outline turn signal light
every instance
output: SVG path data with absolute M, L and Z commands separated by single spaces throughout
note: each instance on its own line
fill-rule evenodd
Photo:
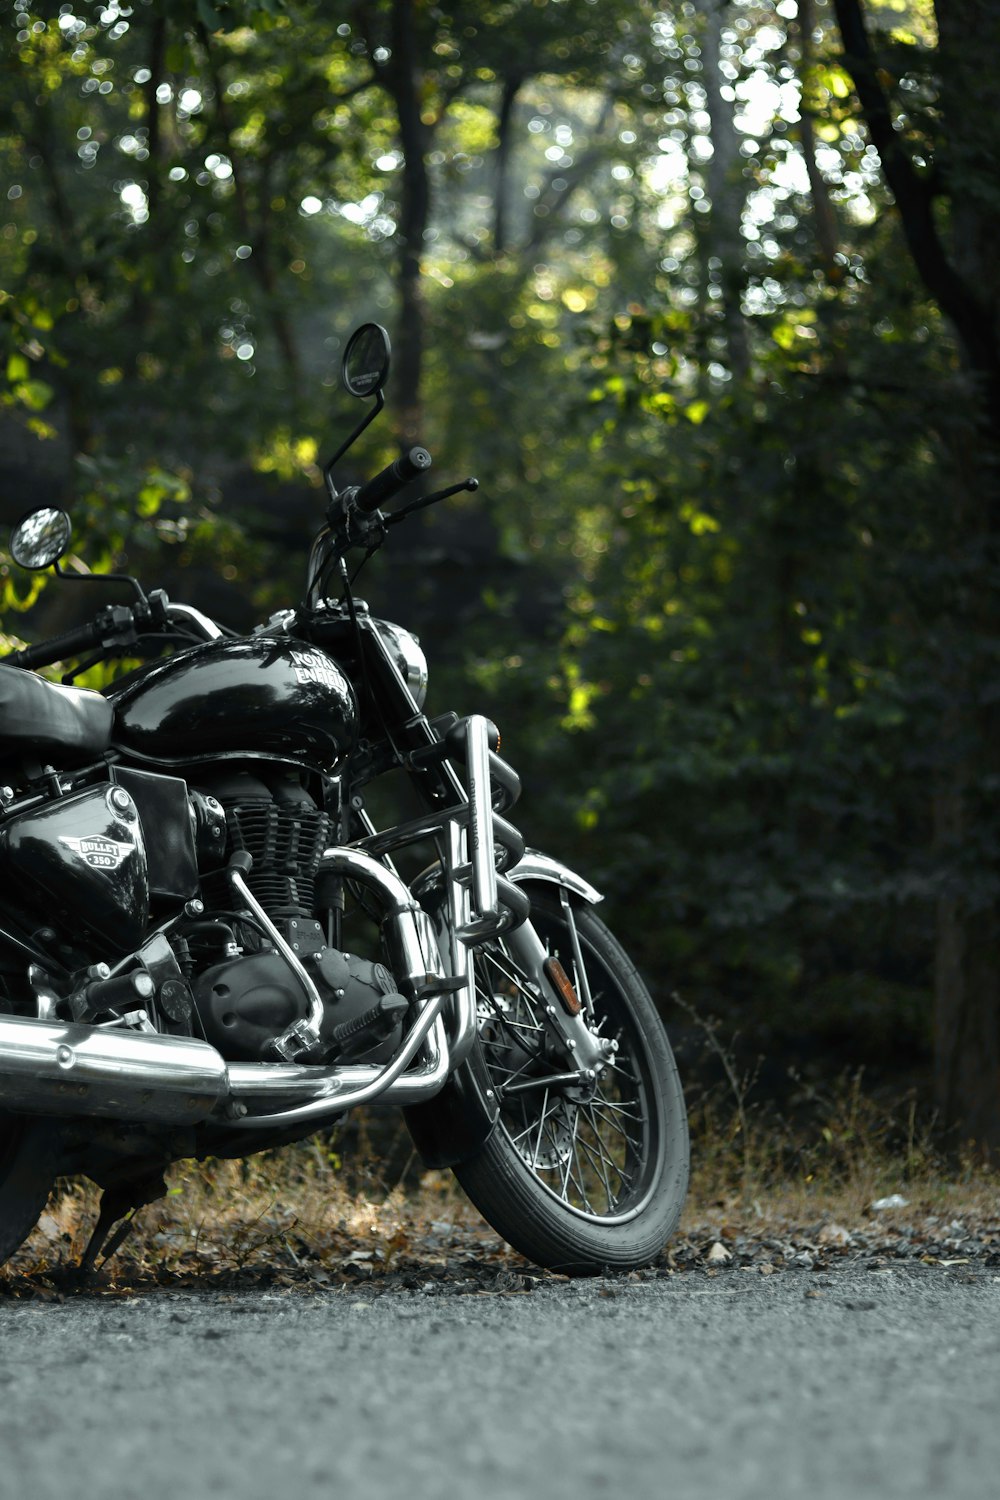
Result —
M 556 991 L 566 1013 L 571 1016 L 579 1015 L 583 1008 L 572 983 L 558 959 L 550 955 L 543 964 L 544 972 Z

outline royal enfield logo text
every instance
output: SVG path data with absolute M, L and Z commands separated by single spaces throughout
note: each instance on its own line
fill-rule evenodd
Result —
M 82 838 L 67 836 L 59 836 L 59 842 L 72 850 L 82 858 L 89 867 L 100 869 L 117 869 L 133 850 L 133 845 L 119 842 L 103 836 L 94 836 Z
M 314 683 L 333 688 L 339 686 L 339 676 L 329 658 L 317 652 L 292 651 L 291 655 L 297 683 L 304 684 Z

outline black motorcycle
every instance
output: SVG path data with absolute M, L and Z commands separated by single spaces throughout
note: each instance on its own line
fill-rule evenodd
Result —
M 476 482 L 422 494 L 388 516 L 380 508 L 431 465 L 427 451 L 416 447 L 366 483 L 337 491 L 331 469 L 382 407 L 390 353 L 385 330 L 368 323 L 351 336 L 342 365 L 346 390 L 374 402 L 326 468 L 327 520 L 311 548 L 305 601 L 244 636 L 127 578 L 133 602 L 103 608 L 84 626 L 7 656 L 0 676 L 0 1136 L 0 1264 L 34 1227 L 57 1175 L 86 1174 L 104 1190 L 84 1268 L 118 1244 L 134 1208 L 163 1194 L 165 1169 L 179 1158 L 243 1156 L 328 1129 L 355 1105 L 396 1103 L 427 1166 L 451 1168 L 473 1203 L 508 1242 L 537 1263 L 576 1274 L 652 1261 L 677 1225 L 688 1178 L 688 1139 L 683 1095 L 663 1023 L 633 964 L 594 912 L 601 895 L 570 868 L 526 846 L 505 815 L 519 794 L 518 775 L 499 755 L 497 728 L 482 715 L 425 717 L 426 661 L 413 634 L 372 615 L 352 593 L 347 555 L 373 552 L 405 517 Z M 14 528 L 10 553 L 25 568 L 58 568 L 72 534 L 65 512 L 36 509 Z M 368 783 L 402 769 L 420 811 L 382 829 L 365 806 Z M 118 656 L 143 662 L 100 693 L 65 685 L 88 665 Z M 23 669 L 74 661 L 61 686 Z

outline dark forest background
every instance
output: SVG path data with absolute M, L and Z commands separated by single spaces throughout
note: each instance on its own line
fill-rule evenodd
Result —
M 1000 1146 L 998 446 L 1000 442 L 1000 133 L 995 106 L 1000 24 L 990 0 L 458 0 L 274 0 L 258 3 L 7 4 L 0 19 L 0 519 L 47 501 L 72 511 L 79 557 L 94 569 L 125 568 L 241 628 L 300 597 L 308 541 L 322 514 L 320 465 L 358 415 L 337 382 L 345 337 L 369 317 L 388 326 L 395 346 L 387 415 L 341 466 L 345 481 L 371 472 L 417 438 L 431 448 L 442 483 L 476 473 L 482 487 L 400 530 L 364 580 L 371 607 L 418 630 L 432 662 L 430 707 L 489 711 L 527 784 L 518 819 L 532 841 L 570 861 L 607 893 L 608 917 L 665 998 L 674 989 L 771 1061 L 816 1075 L 863 1063 L 873 1081 L 915 1082 L 962 1135 Z M 3 623 L 11 644 L 62 628 L 91 609 L 91 596 L 2 567 Z

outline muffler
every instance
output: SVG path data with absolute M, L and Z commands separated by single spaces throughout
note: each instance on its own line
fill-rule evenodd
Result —
M 229 1095 L 226 1062 L 213 1047 L 197 1039 L 146 1034 L 114 1027 L 105 1028 L 75 1023 L 54 1023 L 0 1016 L 0 1109 L 40 1115 L 63 1114 L 112 1117 L 124 1121 L 172 1125 L 196 1123 L 208 1117 Z
M 0 1110 L 39 1115 L 103 1116 L 126 1122 L 172 1125 L 197 1124 L 216 1112 L 230 1126 L 251 1128 L 313 1122 L 315 1129 L 353 1106 L 377 1098 L 396 1104 L 410 1104 L 428 1099 L 441 1090 L 450 1071 L 449 1045 L 441 1014 L 443 995 L 426 1001 L 394 1059 L 383 1065 L 307 1067 L 277 1064 L 229 1064 L 206 1042 L 190 1038 L 157 1035 L 107 1027 L 0 1016 Z M 427 1058 L 411 1068 L 420 1047 L 426 1048 Z

